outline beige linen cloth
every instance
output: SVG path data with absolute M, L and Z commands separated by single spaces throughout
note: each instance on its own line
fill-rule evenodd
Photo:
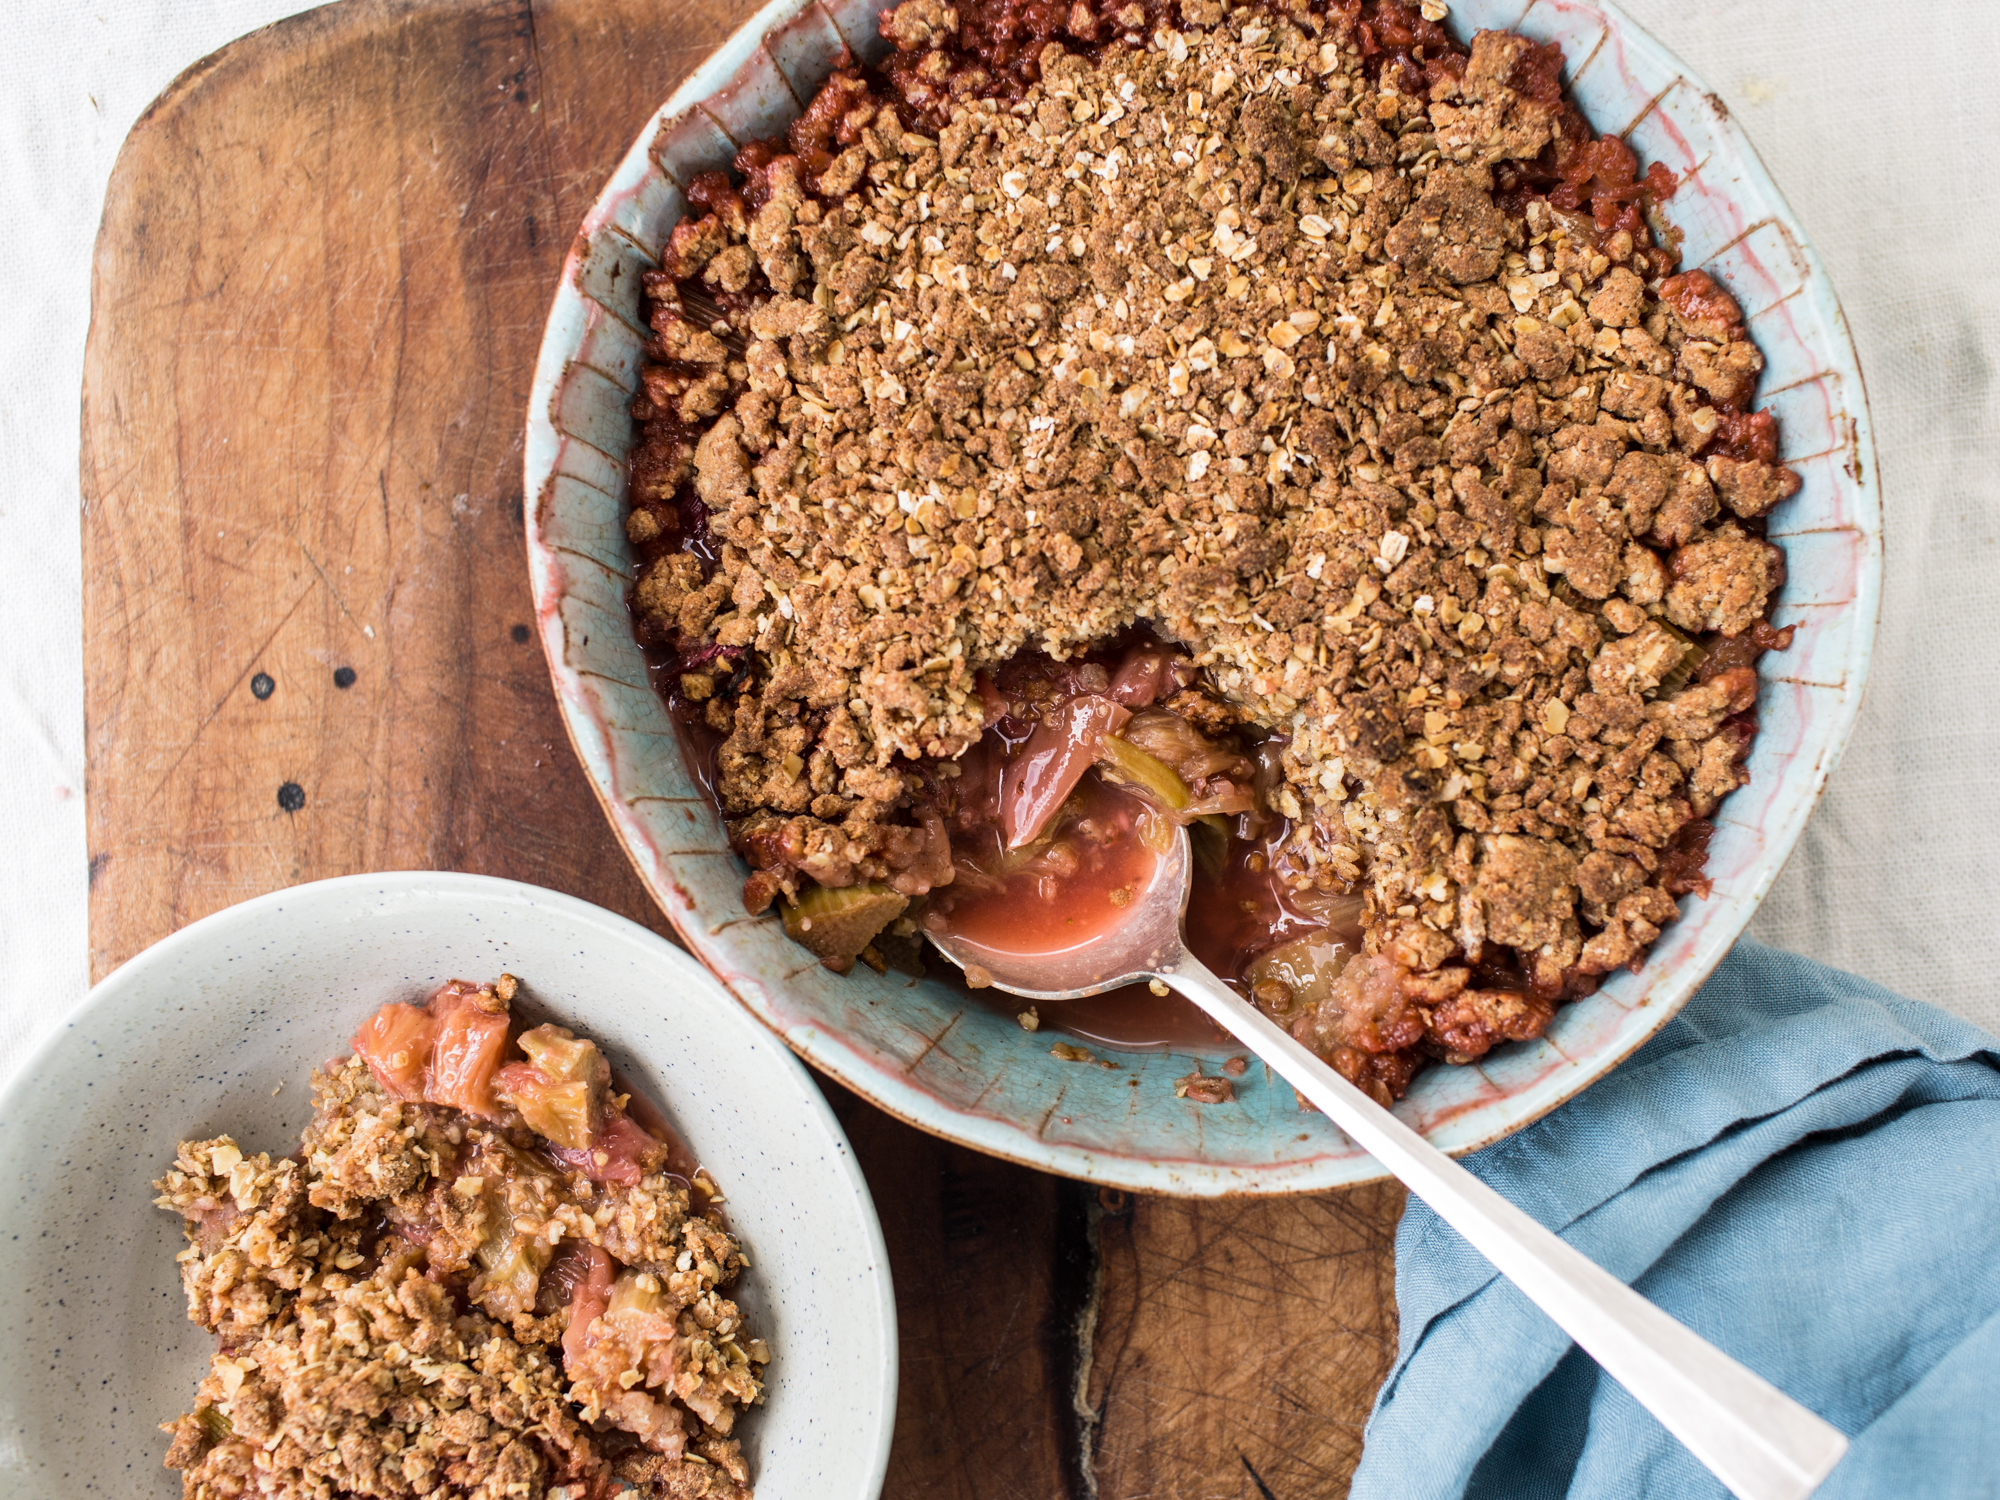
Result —
M 1714 87 L 1742 121 L 1824 259 L 1852 323 L 1871 397 L 1886 497 L 1888 578 L 1874 669 L 1858 730 L 1818 812 L 1752 929 L 1758 937 L 1862 974 L 2000 1031 L 2000 988 L 1990 978 L 2000 931 L 2000 783 L 1993 768 L 2000 742 L 2000 329 L 2000 194 L 1992 158 L 2000 135 L 2000 0 L 1625 0 L 1626 9 Z M 78 508 L 79 393 L 91 254 L 105 182 L 129 124 L 177 71 L 239 34 L 304 7 L 279 0 L 12 0 L 0 70 L 0 273 L 7 294 L 0 332 L 0 792 L 0 1072 L 10 1071 L 85 995 L 86 889 Z

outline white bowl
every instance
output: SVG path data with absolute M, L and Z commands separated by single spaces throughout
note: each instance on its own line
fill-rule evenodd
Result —
M 756 1013 L 812 1062 L 887 1110 L 936 1133 L 1042 1169 L 1138 1190 L 1188 1194 L 1317 1190 L 1381 1177 L 1380 1168 L 1322 1116 L 1299 1116 L 1290 1089 L 1261 1067 L 1237 1082 L 1238 1103 L 1224 1109 L 1173 1098 L 1169 1082 L 1189 1069 L 1186 1054 L 1133 1058 L 1117 1074 L 1055 1061 L 997 1008 L 975 1007 L 940 982 L 827 972 L 787 939 L 773 917 L 746 918 L 739 894 L 745 871 L 685 764 L 667 711 L 650 687 L 626 610 L 633 558 L 622 528 L 632 398 L 648 336 L 639 321 L 641 278 L 684 209 L 679 183 L 728 163 L 738 144 L 776 133 L 824 81 L 844 40 L 863 58 L 883 53 L 875 22 L 890 0 L 774 0 L 722 45 L 649 121 L 584 222 L 555 294 L 533 386 L 525 438 L 528 558 L 543 643 L 571 740 L 637 870 L 693 951 Z M 1881 511 L 1868 410 L 1855 352 L 1826 272 L 1746 139 L 1713 93 L 1616 7 L 1593 0 L 1453 0 L 1450 23 L 1463 38 L 1479 28 L 1511 29 L 1564 46 L 1571 90 L 1591 122 L 1684 179 L 1665 214 L 1683 234 L 1684 267 L 1707 269 L 1738 298 L 1767 361 L 1757 405 L 1777 414 L 1786 457 L 1804 485 L 1771 519 L 1791 571 L 1774 620 L 1799 627 L 1791 650 L 1766 657 L 1750 783 L 1722 805 L 1708 865 L 1713 894 L 1687 900 L 1638 973 L 1619 972 L 1598 993 L 1561 1009 L 1543 1040 L 1499 1048 L 1474 1066 L 1426 1068 L 1396 1112 L 1445 1150 L 1472 1150 L 1538 1118 L 1616 1065 L 1671 1018 L 1734 943 L 1791 851 L 1853 726 L 1872 647 L 1880 591 Z
M 623 1077 L 656 1102 L 721 1184 L 751 1265 L 737 1295 L 774 1352 L 765 1401 L 741 1426 L 757 1493 L 768 1500 L 874 1500 L 883 1480 L 895 1407 L 898 1341 L 887 1259 L 871 1198 L 843 1133 L 805 1069 L 684 953 L 636 924 L 570 897 L 501 879 L 458 874 L 398 873 L 321 881 L 262 897 L 205 918 L 146 951 L 101 982 L 75 1017 L 24 1064 L 0 1095 L 0 1154 L 9 1175 L 0 1248 L 0 1493 L 23 1497 L 180 1495 L 157 1425 L 185 1411 L 215 1345 L 187 1318 L 174 1257 L 183 1244 L 179 1219 L 153 1206 L 151 1184 L 172 1161 L 178 1140 L 231 1133 L 250 1150 L 294 1151 L 309 1111 L 308 1070 L 348 1049 L 355 1026 L 383 1001 L 419 999 L 445 979 L 516 973 L 537 1011 L 601 1042 Z

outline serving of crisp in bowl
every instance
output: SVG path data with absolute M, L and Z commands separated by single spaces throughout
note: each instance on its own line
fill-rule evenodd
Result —
M 1879 509 L 1860 374 L 1827 279 L 1735 126 L 1660 48 L 1607 6 L 1434 4 L 1028 8 L 910 0 L 899 9 L 769 6 L 679 88 L 615 173 L 569 257 L 537 368 L 526 445 L 530 569 L 545 647 L 571 737 L 632 859 L 686 941 L 739 999 L 814 1063 L 906 1120 L 1021 1162 L 1126 1187 L 1189 1193 L 1310 1190 L 1380 1175 L 1341 1133 L 1196 1029 L 1152 1051 L 1092 1049 L 1117 1029 L 993 1003 L 923 963 L 924 932 L 1008 931 L 1073 944 L 1115 917 L 1147 841 L 1189 825 L 1208 871 L 1189 911 L 1197 947 L 1273 1016 L 1446 1148 L 1469 1149 L 1520 1127 L 1615 1065 L 1681 1005 L 1743 928 L 1796 839 L 1852 723 L 1873 634 L 1880 559 Z
M 844 1135 L 805 1069 L 686 955 L 652 932 L 572 897 L 486 876 L 406 872 L 330 879 L 256 898 L 189 925 L 121 967 L 23 1065 L 0 1095 L 0 1137 L 11 1158 L 0 1321 L 17 1356 L 0 1382 L 11 1429 L 0 1472 L 17 1495 L 416 1493 L 608 1494 L 630 1479 L 718 1499 L 806 1494 L 873 1500 L 886 1467 L 898 1383 L 895 1302 L 875 1208 Z

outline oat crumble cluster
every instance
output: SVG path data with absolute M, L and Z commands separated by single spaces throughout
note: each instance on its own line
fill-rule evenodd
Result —
M 511 1101 L 537 1115 L 536 1088 L 567 1107 L 586 1097 L 519 1062 L 482 1084 L 500 1058 L 513 979 L 494 987 L 450 986 L 430 1008 L 445 1021 L 432 1066 L 417 1058 L 416 1073 L 452 1074 L 465 1110 L 401 1096 L 393 1065 L 379 1075 L 361 1055 L 312 1075 L 314 1113 L 295 1158 L 246 1153 L 230 1136 L 182 1143 L 157 1203 L 185 1217 L 189 1245 L 179 1258 L 191 1317 L 219 1343 L 190 1412 L 165 1426 L 188 1499 L 463 1496 L 471 1500 L 598 1500 L 622 1480 L 639 1496 L 750 1500 L 749 1475 L 731 1427 L 762 1389 L 755 1369 L 769 1355 L 725 1292 L 745 1264 L 718 1211 L 691 1201 L 691 1190 L 719 1202 L 712 1181 L 669 1173 L 663 1145 L 623 1125 L 620 1095 L 598 1103 L 610 1148 L 568 1171 Z M 554 1027 L 522 1036 L 536 1069 L 581 1060 L 574 1083 L 598 1087 L 596 1048 Z M 410 1065 L 417 1007 L 392 1006 L 394 1055 Z
M 991 721 L 981 676 L 1028 650 L 1064 659 L 1141 626 L 1192 655 L 1223 722 L 1284 743 L 1266 810 L 1289 825 L 1279 860 L 1292 886 L 1363 894 L 1369 953 L 1390 953 L 1430 1007 L 1449 1006 L 1495 949 L 1510 951 L 1541 1002 L 1577 994 L 1641 955 L 1698 880 L 1707 815 L 1744 779 L 1759 651 L 1788 641 L 1766 621 L 1784 566 L 1760 519 L 1799 482 L 1779 461 L 1773 423 L 1748 409 L 1762 361 L 1729 294 L 1655 243 L 1630 205 L 1645 191 L 1621 142 L 1596 143 L 1554 84 L 1561 54 L 1503 32 L 1380 65 L 1358 0 L 1321 11 L 1185 0 L 1177 11 L 1080 12 L 1091 55 L 1050 42 L 1007 89 L 965 48 L 973 20 L 934 0 L 908 0 L 884 19 L 901 106 L 857 71 L 836 73 L 785 147 L 747 151 L 745 189 L 705 188 L 650 280 L 657 361 L 645 373 L 629 530 L 644 559 L 633 600 L 643 633 L 677 651 L 676 697 L 720 735 L 716 786 L 735 841 L 755 866 L 746 902 L 874 881 L 916 898 L 949 875 L 920 816 L 918 764 L 960 757 Z M 707 555 L 683 548 L 690 513 L 701 518 Z M 1377 30 L 1411 11 L 1370 0 Z

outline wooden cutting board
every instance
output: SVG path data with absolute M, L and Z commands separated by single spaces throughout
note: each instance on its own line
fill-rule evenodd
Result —
M 754 8 L 743 0 L 346 0 L 247 36 L 185 72 L 135 126 L 112 177 L 95 258 L 82 422 L 92 970 L 98 976 L 187 921 L 259 893 L 306 880 L 391 867 L 476 870 L 566 890 L 667 932 L 606 826 L 566 741 L 533 634 L 523 552 L 520 434 L 533 360 L 564 249 L 605 175 L 660 99 Z M 925 1137 L 828 1084 L 873 1186 L 890 1247 L 902 1326 L 902 1393 L 887 1495 L 1023 1500 L 1328 1496 L 1346 1491 L 1369 1402 L 1392 1353 L 1394 1190 L 1207 1204 L 1103 1194 Z

